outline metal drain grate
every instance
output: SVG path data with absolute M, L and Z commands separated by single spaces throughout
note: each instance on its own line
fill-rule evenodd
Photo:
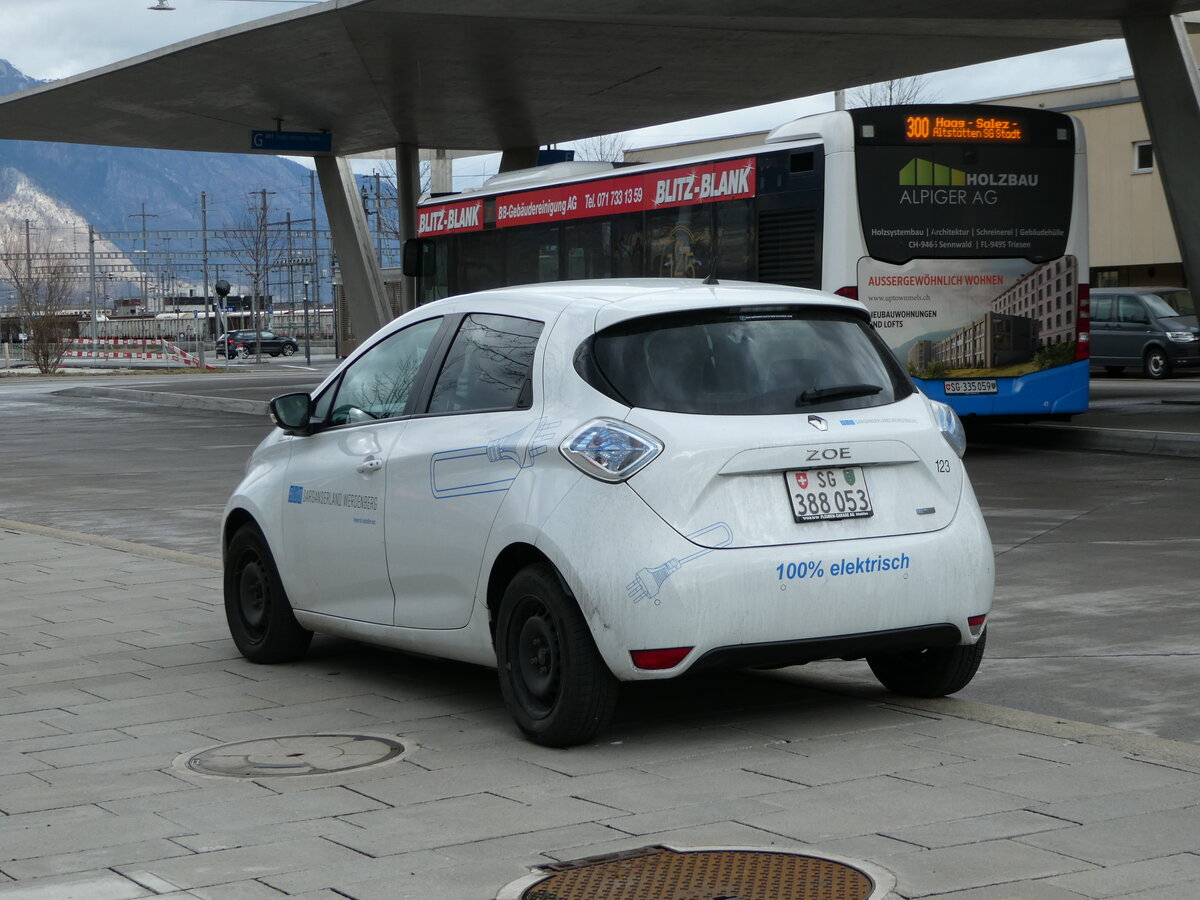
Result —
M 275 737 L 226 744 L 195 753 L 186 758 L 185 765 L 188 770 L 208 775 L 248 778 L 321 775 L 378 765 L 398 759 L 405 751 L 405 747 L 397 741 L 384 737 L 359 734 L 312 734 Z
M 540 869 L 552 873 L 521 893 L 521 900 L 735 900 L 869 900 L 876 884 L 867 874 L 845 863 L 792 853 L 750 850 L 713 850 L 677 851 L 661 845 L 634 851 L 555 864 Z

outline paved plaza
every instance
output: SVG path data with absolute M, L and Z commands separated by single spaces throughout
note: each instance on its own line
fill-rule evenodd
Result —
M 592 745 L 564 750 L 542 748 L 523 741 L 502 705 L 494 672 L 318 637 L 304 662 L 274 667 L 253 666 L 236 653 L 224 623 L 218 559 L 137 543 L 0 518 L 0 900 L 132 900 L 149 897 L 225 900 L 437 898 L 491 900 L 539 865 L 656 845 L 791 850 L 862 865 L 892 897 L 967 900 L 1193 900 L 1200 895 L 1200 745 L 962 699 L 906 701 L 872 686 L 864 663 L 828 663 L 771 672 L 703 676 L 672 683 L 623 687 L 616 723 Z
M 196 897 L 205 900 L 456 898 L 486 900 L 539 864 L 646 846 L 784 848 L 870 864 L 895 877 L 895 896 L 990 900 L 1120 898 L 1193 900 L 1200 885 L 1200 746 L 950 699 L 908 705 L 881 693 L 831 691 L 821 666 L 761 675 L 731 675 L 625 690 L 615 726 L 594 745 L 559 751 L 530 745 L 512 727 L 490 670 L 414 658 L 319 637 L 306 661 L 281 667 L 255 667 L 238 657 L 224 627 L 217 563 L 214 559 L 7 522 L 0 523 L 0 898 L 107 900 Z M 404 745 L 404 754 L 377 765 L 331 773 L 223 776 L 191 771 L 187 757 L 220 744 L 320 734 L 386 736 Z

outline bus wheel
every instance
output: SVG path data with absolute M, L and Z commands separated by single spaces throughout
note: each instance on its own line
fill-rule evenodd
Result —
M 1156 379 L 1167 378 L 1171 373 L 1171 364 L 1164 350 L 1157 347 L 1152 347 L 1146 351 L 1144 359 L 1144 372 L 1148 377 Z
M 986 629 L 976 643 L 945 648 L 935 648 L 867 657 L 867 661 L 872 671 L 883 686 L 893 693 L 918 697 L 937 697 L 955 693 L 967 685 L 976 673 L 984 654 L 987 635 Z
M 535 564 L 520 571 L 506 589 L 500 604 L 495 639 L 500 687 L 506 704 L 518 727 L 533 742 L 557 748 L 587 742 L 608 724 L 616 705 L 617 683 L 596 649 L 588 627 L 573 598 L 567 593 L 553 569 L 548 564 Z
M 312 633 L 300 625 L 295 618 L 272 555 L 262 534 L 254 525 L 245 524 L 236 532 L 225 555 L 224 588 L 224 603 L 228 627 L 239 652 L 250 662 L 264 664 L 294 661 L 304 657 L 312 638 Z

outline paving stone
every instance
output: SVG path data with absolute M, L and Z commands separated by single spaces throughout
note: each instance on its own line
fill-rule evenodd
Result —
M 1200 857 L 1194 853 L 1186 853 L 1157 859 L 1107 867 L 1048 879 L 1047 883 L 1076 892 L 1090 898 L 1109 898 L 1159 888 L 1189 886 L 1196 894 L 1200 894 Z
M 932 849 L 1018 837 L 1041 832 L 1073 827 L 1072 823 L 1026 810 L 1016 810 L 971 818 L 961 818 L 950 821 L 890 831 L 887 835 L 898 840 Z
M 881 864 L 897 877 L 897 893 L 908 898 L 917 898 L 976 887 L 1004 884 L 1013 881 L 1013 872 L 1020 872 L 1023 879 L 1037 879 L 1091 868 L 1088 864 L 1076 859 L 1009 841 L 990 841 L 986 845 L 977 844 L 933 850 L 912 854 L 902 854 L 880 860 Z
M 131 881 L 116 874 L 106 872 L 95 874 L 42 879 L 5 885 L 0 885 L 0 897 L 4 900 L 133 900 L 153 896 L 151 892 Z
M 235 849 L 195 854 L 129 867 L 117 867 L 117 871 L 136 879 L 150 875 L 186 890 L 228 883 L 232 880 L 259 879 L 272 875 L 338 865 L 358 858 L 354 851 L 317 838 L 308 838 L 260 845 L 245 849 Z
M 1022 841 L 1028 844 L 1097 864 L 1108 866 L 1196 851 L 1200 846 L 1200 804 L 1180 809 L 1171 809 L 1143 815 L 1129 816 L 1052 832 L 1025 836 Z
M 227 825 L 235 821 L 240 826 L 270 826 L 281 823 L 342 816 L 388 808 L 381 803 L 344 788 L 326 788 L 302 793 L 263 797 L 251 803 L 235 802 L 203 803 L 158 813 L 162 817 L 179 825 L 183 831 L 202 831 Z
M 1023 806 L 1020 798 L 968 785 L 933 788 L 883 776 L 760 796 L 759 800 L 781 807 L 786 811 L 760 817 L 753 824 L 793 839 L 813 843 L 872 833 L 893 833 L 900 829 L 1012 810 Z

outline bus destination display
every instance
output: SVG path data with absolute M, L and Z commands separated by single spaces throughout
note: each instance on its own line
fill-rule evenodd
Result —
M 921 114 L 904 116 L 904 135 L 907 140 L 920 142 L 943 140 L 963 142 L 973 141 L 1019 142 L 1023 140 L 1026 132 L 1022 122 L 1011 119 L 980 116 L 972 119 L 938 115 Z

